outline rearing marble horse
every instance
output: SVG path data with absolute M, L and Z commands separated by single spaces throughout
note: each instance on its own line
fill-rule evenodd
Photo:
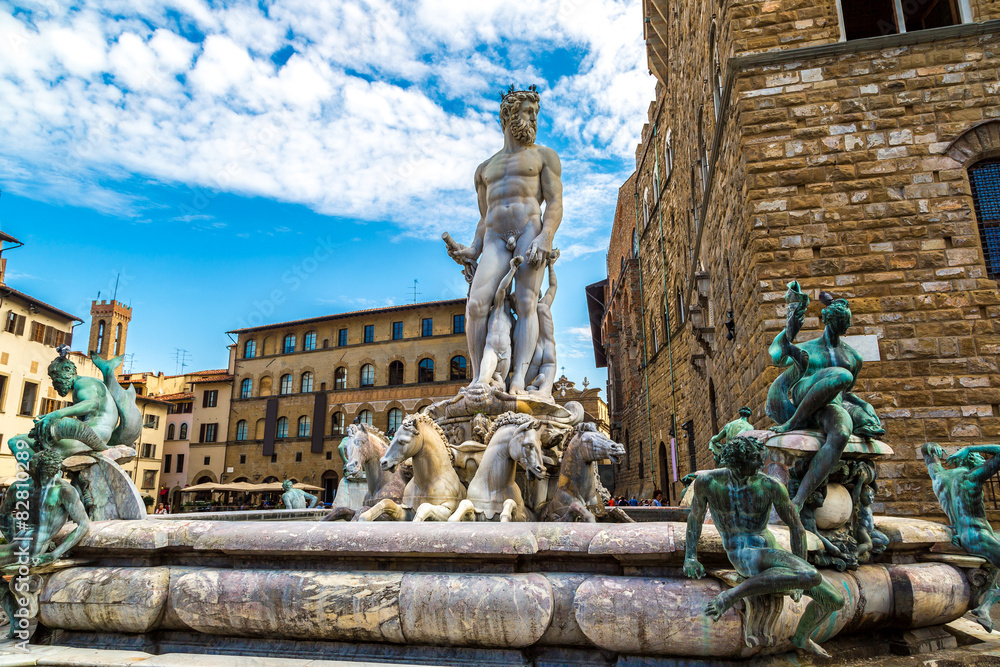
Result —
M 487 437 L 488 444 L 477 472 L 469 485 L 466 499 L 461 502 L 449 521 L 491 520 L 499 513 L 500 522 L 535 520 L 525 507 L 521 491 L 514 480 L 518 462 L 524 467 L 529 477 L 541 478 L 546 475 L 539 432 L 540 423 L 528 415 L 508 412 L 497 419 Z
M 413 477 L 407 484 L 400 504 L 390 499 L 382 499 L 369 510 L 359 515 L 359 520 L 370 521 L 385 515 L 391 520 L 400 521 L 411 519 L 415 521 L 433 520 L 446 521 L 465 497 L 465 488 L 461 483 L 454 467 L 447 445 L 447 438 L 441 428 L 426 414 L 418 413 L 407 416 L 397 430 L 380 464 L 382 470 L 393 471 L 406 459 L 413 458 Z
M 567 441 L 562 457 L 557 488 L 552 498 L 540 511 L 541 521 L 568 522 L 574 521 L 596 523 L 596 517 L 589 508 L 603 506 L 598 490 L 599 479 L 596 468 L 597 461 L 609 459 L 616 463 L 625 455 L 625 448 L 597 430 L 595 424 L 587 422 L 577 425 L 566 435 Z
M 406 483 L 400 468 L 393 472 L 381 469 L 379 462 L 389 446 L 389 441 L 383 432 L 372 426 L 361 423 L 349 425 L 343 444 L 347 460 L 344 467 L 344 477 L 349 480 L 356 480 L 363 475 L 367 482 L 368 491 L 359 510 L 355 511 L 347 507 L 335 507 L 322 521 L 349 520 L 357 520 L 359 515 L 384 499 L 401 502 Z

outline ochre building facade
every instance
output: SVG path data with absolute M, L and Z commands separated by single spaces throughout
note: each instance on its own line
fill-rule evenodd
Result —
M 636 171 L 621 188 L 608 255 L 608 280 L 591 301 L 593 323 L 608 363 L 611 431 L 630 452 L 618 472 L 616 493 L 648 495 L 658 487 L 676 504 L 685 474 L 712 466 L 706 443 L 744 404 L 754 409 L 751 421 L 761 428 L 771 424 L 763 412 L 767 388 L 777 374 L 766 347 L 784 325 L 786 283 L 796 278 L 814 298 L 821 288 L 851 300 L 855 340 L 867 360 L 855 390 L 876 407 L 896 455 L 880 466 L 878 511 L 921 515 L 940 514 L 917 449 L 926 440 L 952 447 L 996 441 L 1000 435 L 1000 293 L 1000 228 L 1000 3 L 985 0 L 922 2 L 830 0 L 644 1 L 643 7 L 649 66 L 659 82 L 636 155 Z M 800 340 L 819 333 L 819 303 L 813 302 Z
M 465 298 L 376 309 L 231 331 L 237 339 L 225 472 L 220 482 L 247 481 L 255 483 L 291 479 L 324 487 L 323 500 L 330 503 L 344 470 L 337 449 L 347 427 L 357 418 L 391 434 L 405 416 L 441 399 L 451 397 L 468 383 L 469 374 L 464 315 Z

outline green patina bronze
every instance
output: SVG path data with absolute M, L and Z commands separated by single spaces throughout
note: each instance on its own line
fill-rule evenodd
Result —
M 825 442 L 813 458 L 792 501 L 800 512 L 809 497 L 822 485 L 837 466 L 851 434 L 873 438 L 885 432 L 872 406 L 851 392 L 862 366 L 862 356 L 841 338 L 851 326 L 852 315 L 847 301 L 821 291 L 819 299 L 826 306 L 820 314 L 826 329 L 821 337 L 796 345 L 795 340 L 802 326 L 810 300 L 795 280 L 788 285 L 786 296 L 788 307 L 786 328 L 777 335 L 769 349 L 773 363 L 780 367 L 789 367 L 772 383 L 768 393 L 766 412 L 778 425 L 772 431 L 779 433 L 795 430 L 818 428 L 826 434 Z
M 937 443 L 924 443 L 921 451 L 932 481 L 933 490 L 942 508 L 951 522 L 954 534 L 953 542 L 971 555 L 983 558 L 988 562 L 991 576 L 990 584 L 979 605 L 973 612 L 978 622 L 988 631 L 992 631 L 993 627 L 990 611 L 992 607 L 1000 598 L 1000 590 L 997 585 L 1000 572 L 1000 541 L 986 517 L 986 511 L 983 495 L 983 487 L 987 480 L 1000 470 L 1000 445 L 986 445 L 965 447 L 946 459 L 946 452 Z M 945 465 L 956 466 L 948 469 Z
M 122 357 L 105 360 L 95 355 L 91 358 L 102 372 L 103 380 L 79 375 L 73 362 L 66 357 L 69 349 L 63 346 L 58 357 L 49 364 L 48 373 L 59 396 L 72 396 L 71 405 L 36 418 L 30 433 L 13 436 L 8 443 L 17 460 L 24 464 L 36 453 L 44 449 L 57 451 L 64 458 L 82 453 L 99 452 L 120 444 L 131 445 L 141 431 L 141 414 L 136 406 L 134 387 L 124 390 L 115 378 L 115 370 L 121 363 Z
M 725 425 L 719 433 L 712 437 L 709 443 L 709 448 L 714 457 L 716 465 L 720 465 L 720 455 L 724 446 L 728 441 L 744 432 L 754 430 L 754 426 L 748 421 L 753 412 L 751 408 L 747 407 L 742 407 L 739 411 L 739 417 Z
M 740 600 L 757 596 L 789 594 L 797 600 L 803 591 L 811 599 L 792 639 L 795 646 L 806 652 L 828 657 L 827 653 L 811 639 L 812 632 L 834 612 L 844 606 L 844 599 L 806 559 L 806 533 L 785 488 L 779 481 L 761 472 L 765 450 L 761 442 L 749 436 L 737 436 L 728 441 L 719 455 L 723 468 L 702 473 L 694 480 L 693 497 L 687 528 L 684 572 L 686 576 L 701 579 L 706 571 L 697 558 L 697 547 L 707 509 L 711 511 L 714 523 L 720 534 L 730 562 L 744 580 L 733 588 L 723 591 L 708 604 L 704 613 L 715 621 Z M 789 528 L 792 554 L 781 549 L 768 529 L 768 521 L 772 507 Z
M 303 509 L 316 507 L 318 503 L 318 497 L 314 495 L 307 493 L 303 490 L 294 488 L 292 480 L 285 480 L 282 485 L 283 491 L 282 500 L 286 509 Z
M 0 566 L 5 574 L 14 575 L 26 564 L 34 574 L 38 568 L 52 563 L 60 558 L 81 541 L 89 529 L 90 521 L 78 490 L 62 476 L 62 456 L 58 450 L 53 449 L 40 452 L 31 459 L 30 476 L 13 484 L 4 498 L 1 510 L 3 517 L 0 529 L 7 543 L 0 546 Z M 27 596 L 37 591 L 27 589 L 15 576 L 9 586 L 0 586 L 0 605 L 11 620 L 24 605 Z M 77 525 L 58 545 L 55 540 L 57 534 L 70 520 Z M 12 639 L 20 637 L 17 623 L 11 623 L 8 637 Z

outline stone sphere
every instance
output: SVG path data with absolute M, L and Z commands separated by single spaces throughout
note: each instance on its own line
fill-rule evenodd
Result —
M 835 530 L 845 525 L 851 516 L 853 505 L 851 496 L 847 489 L 841 484 L 832 483 L 827 486 L 827 495 L 823 506 L 815 511 L 817 527 L 822 530 Z

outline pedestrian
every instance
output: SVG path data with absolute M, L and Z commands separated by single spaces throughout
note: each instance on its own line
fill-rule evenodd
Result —
M 655 490 L 653 495 L 652 506 L 662 507 L 662 501 L 663 495 L 660 489 Z

